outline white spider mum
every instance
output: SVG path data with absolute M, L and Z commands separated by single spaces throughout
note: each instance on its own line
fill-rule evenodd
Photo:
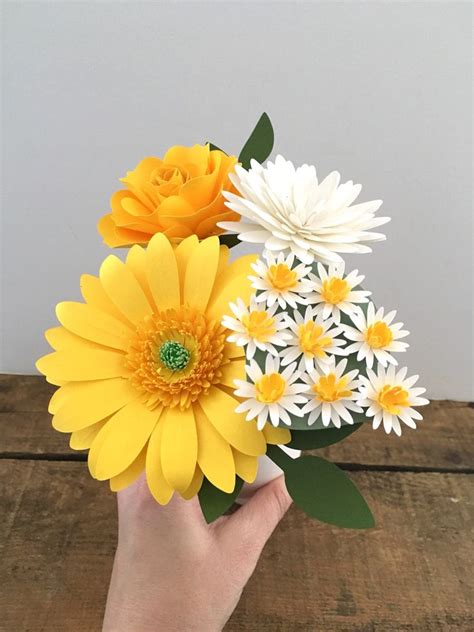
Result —
M 265 374 L 254 360 L 250 360 L 250 364 L 246 366 L 246 372 L 251 381 L 233 380 L 237 388 L 233 393 L 244 400 L 235 410 L 240 413 L 247 412 L 246 420 L 257 418 L 257 426 L 260 431 L 266 423 L 270 421 L 275 428 L 281 421 L 290 427 L 291 423 L 290 413 L 298 417 L 302 416 L 301 408 L 297 405 L 307 403 L 307 398 L 302 394 L 310 388 L 307 384 L 296 382 L 302 374 L 296 370 L 296 362 L 290 365 L 281 372 L 279 359 L 267 354 L 265 365 Z
M 336 336 L 343 331 L 341 327 L 333 327 L 333 319 L 323 320 L 322 315 L 316 315 L 312 307 L 307 305 L 304 316 L 295 309 L 292 320 L 288 315 L 287 321 L 291 334 L 286 347 L 280 353 L 283 367 L 299 359 L 299 370 L 311 370 L 315 365 L 324 366 L 330 359 L 332 354 L 345 355 L 345 350 L 340 348 L 345 344 L 345 340 Z
M 223 190 L 227 206 L 241 215 L 241 221 L 217 223 L 219 227 L 238 233 L 240 240 L 252 243 L 264 243 L 266 248 L 273 251 L 291 252 L 304 263 L 309 264 L 315 259 L 328 263 L 342 260 L 338 253 L 364 253 L 371 252 L 370 248 L 360 242 L 380 241 L 385 239 L 385 235 L 369 231 L 388 222 L 390 218 L 374 217 L 382 202 L 378 200 L 352 205 L 361 190 L 361 185 L 349 181 L 340 185 L 340 174 L 334 171 L 319 183 L 315 167 L 305 164 L 297 168 L 281 156 L 277 156 L 274 163 L 269 161 L 265 168 L 253 159 L 249 171 L 237 166 L 229 177 L 241 196 Z
M 395 309 L 384 316 L 384 308 L 379 308 L 376 312 L 374 304 L 370 302 L 368 306 L 366 317 L 360 308 L 350 316 L 356 328 L 346 325 L 341 325 L 347 339 L 354 342 L 345 348 L 348 355 L 357 352 L 357 361 L 365 359 L 368 367 L 372 369 L 374 358 L 385 368 L 389 363 L 397 365 L 398 361 L 392 356 L 392 352 L 405 352 L 409 344 L 399 340 L 409 335 L 408 331 L 402 329 L 403 323 L 391 324 L 396 314 Z
M 393 430 L 396 435 L 401 436 L 401 428 L 400 421 L 411 428 L 416 429 L 416 421 L 422 420 L 422 416 L 413 406 L 427 405 L 429 400 L 420 396 L 427 390 L 423 388 L 412 388 L 418 379 L 418 375 L 406 378 L 407 368 L 403 368 L 396 372 L 393 364 L 386 370 L 379 365 L 377 374 L 369 368 L 367 372 L 367 377 L 360 376 L 360 396 L 357 401 L 358 405 L 368 407 L 366 415 L 373 418 L 373 428 L 377 429 L 383 421 L 384 430 L 388 434 Z
M 308 298 L 308 303 L 312 304 L 316 304 L 315 313 L 321 313 L 324 319 L 332 316 L 336 323 L 340 323 L 340 313 L 342 312 L 348 315 L 352 314 L 355 310 L 356 304 L 367 303 L 370 291 L 352 289 L 361 283 L 365 277 L 358 274 L 358 270 L 354 270 L 344 277 L 345 269 L 345 263 L 342 262 L 334 264 L 330 264 L 327 271 L 323 265 L 319 263 L 317 267 L 319 278 L 315 275 L 311 274 L 309 276 L 313 285 L 314 291 Z
M 249 277 L 253 288 L 260 291 L 256 298 L 256 302 L 265 302 L 271 308 L 276 302 L 283 310 L 287 304 L 296 309 L 297 303 L 306 303 L 303 295 L 311 293 L 313 285 L 306 277 L 311 268 L 302 263 L 294 265 L 295 259 L 293 253 L 286 256 L 281 251 L 276 258 L 271 252 L 267 251 L 263 255 L 266 261 L 259 259 L 252 266 L 257 275 Z
M 341 428 L 341 419 L 348 424 L 355 424 L 351 412 L 362 413 L 363 409 L 354 402 L 360 395 L 356 389 L 359 383 L 357 379 L 358 370 L 353 370 L 346 373 L 347 359 L 342 359 L 337 365 L 334 358 L 325 366 L 318 369 L 310 369 L 302 378 L 311 388 L 308 394 L 309 400 L 302 410 L 303 414 L 309 413 L 307 425 L 312 426 L 320 416 L 324 427 L 329 426 L 331 422 L 337 428 Z
M 246 347 L 246 356 L 252 359 L 257 349 L 268 352 L 274 355 L 279 355 L 276 346 L 285 346 L 291 335 L 286 330 L 286 317 L 284 313 L 275 314 L 277 307 L 276 303 L 272 308 L 267 308 L 262 304 L 257 304 L 253 296 L 248 307 L 240 297 L 235 303 L 230 303 L 229 306 L 235 317 L 225 315 L 222 320 L 222 325 L 235 333 L 228 336 L 227 340 L 239 346 Z

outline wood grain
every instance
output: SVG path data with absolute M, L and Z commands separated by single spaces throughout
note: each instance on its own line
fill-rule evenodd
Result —
M 350 474 L 369 501 L 377 520 L 377 529 L 364 532 L 340 530 L 310 521 L 299 510 L 292 508 L 271 538 L 235 612 L 225 631 L 285 632 L 320 630 L 366 632 L 473 630 L 474 626 L 472 607 L 474 596 L 471 568 L 474 509 L 473 476 L 462 474 L 357 472 Z M 91 481 L 83 463 L 2 460 L 0 466 L 2 519 L 0 537 L 4 545 L 0 563 L 3 583 L 0 599 L 0 630 L 6 632 L 35 631 L 60 632 L 99 631 L 116 541 L 115 500 L 106 485 Z
M 334 446 L 321 450 L 319 454 L 335 462 L 387 467 L 432 468 L 444 468 L 461 471 L 474 468 L 474 408 L 465 402 L 435 401 L 423 409 L 424 419 L 416 432 L 406 428 L 401 438 L 393 436 L 387 437 L 382 429 L 373 432 L 369 424 L 346 440 Z M 51 426 L 51 416 L 47 411 L 48 401 L 55 389 L 40 376 L 22 376 L 0 375 L 0 454 L 7 456 L 16 456 L 20 454 L 69 456 L 69 458 L 81 458 L 80 454 L 69 449 L 69 435 L 56 432 Z

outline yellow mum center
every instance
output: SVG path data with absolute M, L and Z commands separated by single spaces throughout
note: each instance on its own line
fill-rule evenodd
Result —
M 351 396 L 352 392 L 346 388 L 347 381 L 347 377 L 343 376 L 339 381 L 334 373 L 329 373 L 328 375 L 320 377 L 318 381 L 313 385 L 312 389 L 319 401 L 326 402 L 334 402 Z
M 323 282 L 321 295 L 325 302 L 335 305 L 345 300 L 350 292 L 351 288 L 345 279 L 336 277 L 332 277 Z
M 134 338 L 131 342 L 126 358 L 127 366 L 130 372 L 130 379 L 136 389 L 149 395 L 147 402 L 149 406 L 159 406 L 187 408 L 214 384 L 219 382 L 222 376 L 221 369 L 229 360 L 226 354 L 226 330 L 218 323 L 208 320 L 203 313 L 188 307 L 161 311 L 154 315 L 138 327 Z
M 365 336 L 366 341 L 370 347 L 377 349 L 383 348 L 389 345 L 393 339 L 393 335 L 392 332 L 385 322 L 381 321 L 377 321 L 372 325 L 369 326 L 366 331 Z
M 290 269 L 286 264 L 281 263 L 279 264 L 271 265 L 268 270 L 267 278 L 272 287 L 280 291 L 289 290 L 296 287 L 297 283 L 297 276 L 296 272 Z
M 257 401 L 268 404 L 277 402 L 283 396 L 286 387 L 286 383 L 283 377 L 278 373 L 264 374 L 255 384 Z
M 400 386 L 394 386 L 386 385 L 379 391 L 377 400 L 383 409 L 394 415 L 398 415 L 403 407 L 409 407 L 409 393 Z
M 328 336 L 324 336 L 324 329 L 321 325 L 317 324 L 312 321 L 309 321 L 299 326 L 298 331 L 299 346 L 302 352 L 319 358 L 327 356 L 326 355 L 325 349 L 332 344 L 332 338 Z
M 255 310 L 251 312 L 241 320 L 247 331 L 248 335 L 252 338 L 260 342 L 266 342 L 276 333 L 275 320 L 271 315 L 270 317 L 266 311 Z

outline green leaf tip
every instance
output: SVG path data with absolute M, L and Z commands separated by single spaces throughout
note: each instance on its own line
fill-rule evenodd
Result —
M 273 149 L 274 141 L 274 134 L 273 127 L 268 115 L 265 111 L 261 116 L 245 144 L 239 155 L 239 161 L 244 169 L 249 169 L 251 160 L 253 159 L 262 164 L 268 157 Z
M 234 490 L 230 493 L 226 493 L 220 490 L 213 485 L 205 478 L 198 494 L 201 509 L 205 519 L 208 524 L 214 521 L 222 515 L 233 505 L 241 490 L 243 484 L 243 480 L 236 476 L 236 482 Z
M 286 487 L 295 504 L 309 516 L 322 522 L 344 528 L 361 529 L 371 528 L 375 526 L 374 518 L 366 502 L 351 479 L 336 465 L 322 458 L 314 456 L 305 456 L 293 459 L 276 446 L 268 446 L 267 454 L 280 468 L 284 470 Z

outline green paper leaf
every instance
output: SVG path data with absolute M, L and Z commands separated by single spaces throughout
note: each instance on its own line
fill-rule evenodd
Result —
M 274 139 L 274 134 L 272 125 L 269 116 L 264 112 L 261 116 L 255 127 L 240 153 L 239 157 L 239 161 L 244 169 L 249 169 L 251 159 L 255 159 L 262 164 L 268 157 L 273 149 Z
M 237 235 L 238 234 L 231 234 L 226 233 L 218 235 L 220 243 L 229 247 L 230 248 L 234 247 L 240 243 L 240 241 Z
M 233 493 L 226 493 L 220 490 L 213 485 L 205 478 L 198 495 L 201 508 L 206 521 L 208 524 L 212 522 L 222 515 L 232 506 L 240 492 L 243 484 L 243 480 L 236 476 L 236 484 Z
M 209 141 L 208 141 L 204 144 L 208 144 L 210 148 L 211 151 L 217 150 L 222 152 L 227 155 L 228 155 L 226 152 L 216 145 Z
M 317 456 L 304 456 L 294 460 L 277 447 L 268 445 L 267 454 L 280 468 L 284 470 L 286 487 L 295 504 L 299 507 L 309 516 L 322 522 L 341 527 L 359 529 L 372 528 L 375 524 L 371 511 L 357 488 L 348 476 L 336 465 Z
M 358 423 L 353 425 L 346 425 L 339 428 L 331 427 L 331 428 L 315 430 L 312 432 L 306 431 L 291 430 L 291 441 L 286 447 L 302 450 L 306 450 L 322 448 L 336 443 L 346 438 L 361 428 L 363 424 Z

